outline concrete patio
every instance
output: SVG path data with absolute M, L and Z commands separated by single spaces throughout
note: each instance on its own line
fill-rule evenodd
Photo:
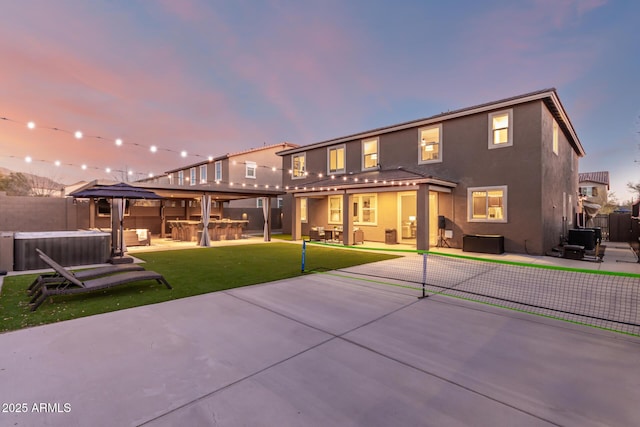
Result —
M 440 296 L 418 300 L 412 290 L 389 287 L 344 276 L 312 275 L 173 301 L 7 333 L 0 335 L 0 401 L 7 409 L 0 413 L 0 425 L 33 426 L 217 425 L 226 426 L 387 426 L 391 425 L 476 426 L 522 425 L 632 426 L 640 419 L 640 338 L 610 332 Z M 24 404 L 27 412 L 15 413 L 16 404 Z

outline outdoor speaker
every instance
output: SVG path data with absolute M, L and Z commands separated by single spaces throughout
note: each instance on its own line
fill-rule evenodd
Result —
M 445 229 L 446 225 L 445 217 L 441 215 L 439 216 L 438 217 L 438 228 L 441 229 Z

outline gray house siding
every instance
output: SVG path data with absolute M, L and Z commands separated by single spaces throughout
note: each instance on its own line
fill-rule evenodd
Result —
M 453 238 L 448 241 L 453 247 L 462 247 L 462 235 L 467 234 L 496 234 L 505 236 L 505 250 L 509 252 L 543 254 L 557 244 L 565 234 L 577 202 L 577 154 L 565 132 L 568 125 L 558 127 L 558 154 L 553 153 L 553 130 L 554 116 L 543 99 L 535 99 L 476 113 L 445 119 L 440 122 L 442 126 L 441 162 L 422 164 L 418 163 L 420 126 L 407 126 L 403 129 L 359 134 L 350 139 L 341 137 L 333 146 L 346 145 L 346 177 L 361 172 L 362 140 L 377 136 L 379 143 L 379 163 L 381 171 L 401 168 L 458 184 L 449 194 L 438 191 L 438 214 L 447 217 L 447 229 L 453 230 Z M 507 186 L 507 222 L 473 222 L 468 220 L 468 188 Z M 301 179 L 294 179 L 286 172 L 283 178 L 283 184 L 299 191 L 306 186 L 311 186 L 318 181 L 317 172 L 327 173 L 327 150 L 331 143 L 311 147 L 306 151 L 306 166 L 309 176 Z M 512 110 L 513 145 L 489 149 L 489 113 L 504 110 Z M 308 226 L 327 224 L 327 196 L 316 199 L 309 198 L 307 225 L 302 224 L 303 234 Z M 389 210 L 370 231 L 364 226 L 366 240 L 384 241 L 384 227 L 395 228 L 397 220 Z M 291 221 L 288 217 L 292 201 L 288 197 L 284 211 L 283 232 L 291 232 Z M 292 166 L 292 154 L 286 152 L 283 156 L 283 167 L 287 172 Z M 387 199 L 391 193 L 378 193 L 380 200 Z M 342 175 L 336 175 L 336 182 L 341 182 Z M 381 191 L 371 187 L 370 192 Z M 579 146 L 579 140 L 572 143 Z

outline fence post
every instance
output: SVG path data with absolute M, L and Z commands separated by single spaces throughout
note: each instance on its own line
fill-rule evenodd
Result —
M 302 249 L 301 271 L 303 274 L 305 271 L 306 253 L 306 240 L 303 240 Z
M 422 296 L 418 298 L 421 298 L 419 299 L 425 298 L 427 297 L 425 287 L 426 287 L 427 273 L 427 253 L 425 252 L 421 255 L 423 255 L 423 259 L 422 280 Z

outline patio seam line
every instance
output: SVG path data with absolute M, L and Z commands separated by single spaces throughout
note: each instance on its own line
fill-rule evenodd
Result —
M 144 422 L 140 426 L 161 418 L 166 415 L 191 405 L 196 402 L 200 401 L 236 384 L 259 374 L 309 351 L 317 348 L 335 339 L 339 339 L 349 344 L 354 345 L 386 359 L 399 364 L 457 387 L 479 396 L 510 408 L 516 411 L 556 426 L 562 425 L 502 401 L 483 393 L 436 374 L 412 365 L 408 363 L 385 354 L 352 340 L 343 336 L 387 317 L 422 301 L 417 299 L 393 310 L 340 334 L 334 334 L 311 325 L 274 310 L 232 294 L 231 291 L 222 291 L 226 294 L 245 302 L 294 322 L 326 334 L 330 335 L 330 338 L 286 358 L 272 364 L 255 372 L 182 405 L 154 418 Z
M 328 334 L 333 337 L 320 344 L 314 348 L 333 340 L 334 339 L 340 339 L 348 343 L 356 346 L 382 357 L 422 373 L 463 389 L 473 394 L 480 396 L 528 415 L 532 417 L 556 426 L 562 426 L 557 423 L 503 401 L 439 375 L 409 364 L 409 363 L 385 354 L 364 345 L 345 337 L 348 334 L 374 323 L 400 311 L 410 307 L 428 298 L 422 299 L 416 299 L 389 312 L 340 334 L 334 334 L 308 324 L 299 320 L 275 311 L 252 301 L 248 301 L 236 295 L 230 295 L 236 298 L 276 314 L 292 321 Z
M 340 339 L 342 334 L 338 335 L 323 330 L 315 326 L 309 325 L 299 320 L 290 317 L 274 310 L 232 294 L 232 290 L 222 291 L 221 292 L 237 299 L 288 320 L 330 336 L 328 338 L 320 342 L 294 354 L 236 380 L 190 401 L 185 403 L 162 414 L 142 422 L 137 426 L 142 426 L 159 419 L 169 414 L 189 406 L 197 402 L 205 399 L 219 392 L 268 370 L 329 342 L 335 339 Z M 343 333 L 344 334 L 349 333 L 361 327 L 365 326 L 416 303 L 419 300 L 415 300 L 392 311 Z

